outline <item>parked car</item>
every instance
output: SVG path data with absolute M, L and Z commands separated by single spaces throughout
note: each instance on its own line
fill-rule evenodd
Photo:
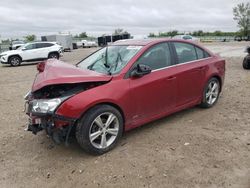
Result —
M 247 54 L 244 59 L 243 62 L 242 66 L 243 66 L 244 69 L 250 69 L 250 46 L 248 46 L 245 51 L 246 53 L 247 51 Z
M 86 47 L 86 48 L 97 47 L 98 46 L 96 42 L 95 41 L 91 41 L 83 40 L 80 42 L 82 42 L 82 46 L 83 48 Z
M 96 47 L 99 45 L 94 41 L 81 40 L 81 41 L 76 42 L 77 47 L 87 48 Z
M 246 36 L 235 36 L 234 40 L 239 42 L 244 41 L 250 41 L 250 35 Z
M 22 62 L 26 61 L 35 61 L 42 60 L 50 58 L 54 58 L 59 59 L 59 58 L 62 54 L 62 47 L 56 43 L 52 42 L 34 42 L 32 43 L 28 43 L 21 47 L 16 50 L 6 51 L 0 54 L 0 62 L 3 64 L 9 64 L 12 66 L 19 66 Z
M 225 60 L 199 45 L 185 40 L 152 39 L 150 40 L 126 40 L 115 42 L 110 46 L 102 48 L 81 61 L 76 65 L 67 64 L 57 60 L 50 60 L 38 65 L 38 73 L 33 84 L 32 89 L 25 97 L 26 103 L 26 112 L 29 117 L 29 124 L 27 130 L 31 131 L 35 134 L 42 130 L 46 130 L 56 143 L 64 142 L 67 144 L 70 133 L 74 133 L 79 144 L 85 151 L 96 154 L 102 154 L 112 149 L 121 137 L 124 132 L 152 121 L 193 106 L 198 105 L 204 108 L 209 108 L 215 105 L 221 92 L 225 73 Z
M 9 48 L 10 50 L 14 50 L 26 44 L 24 43 L 26 42 L 20 41 L 12 41 L 11 46 Z
M 199 42 L 201 40 L 198 38 L 194 37 L 190 35 L 177 35 L 172 38 L 174 39 L 179 39 L 188 40 L 196 42 Z

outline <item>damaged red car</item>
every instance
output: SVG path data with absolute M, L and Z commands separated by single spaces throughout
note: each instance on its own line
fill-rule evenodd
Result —
M 81 61 L 76 65 L 67 64 L 57 60 L 49 60 L 38 65 L 38 73 L 34 81 L 31 92 L 26 95 L 26 112 L 29 117 L 29 123 L 27 129 L 35 134 L 40 131 L 45 130 L 57 144 L 63 142 L 68 143 L 69 135 L 74 134 L 80 146 L 86 151 L 95 154 L 102 154 L 112 149 L 117 143 L 124 132 L 134 128 L 184 109 L 197 105 L 206 108 L 212 107 L 217 102 L 222 88 L 225 71 L 225 61 L 208 50 L 197 44 L 189 41 L 164 39 L 144 40 L 131 40 L 119 41 L 101 49 L 92 54 Z

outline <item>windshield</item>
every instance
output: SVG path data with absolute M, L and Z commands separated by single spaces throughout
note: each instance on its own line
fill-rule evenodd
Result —
M 92 70 L 101 73 L 112 75 L 119 73 L 127 64 L 137 53 L 142 47 L 143 46 L 109 46 L 104 48 L 103 48 L 83 60 L 77 65 L 79 68 Z

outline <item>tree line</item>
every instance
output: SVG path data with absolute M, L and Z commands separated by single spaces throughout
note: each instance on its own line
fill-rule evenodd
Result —
M 241 35 L 240 32 L 227 32 L 219 31 L 210 32 L 206 32 L 202 30 L 195 31 L 191 32 L 181 32 L 177 30 L 173 30 L 173 31 L 164 32 L 160 32 L 157 34 L 153 33 L 149 33 L 148 37 L 154 38 L 155 37 L 172 37 L 178 35 L 191 35 L 197 37 L 214 36 L 231 36 L 231 37 L 235 36 L 239 36 Z

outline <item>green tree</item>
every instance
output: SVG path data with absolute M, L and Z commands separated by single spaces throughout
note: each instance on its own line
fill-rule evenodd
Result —
M 32 35 L 28 35 L 24 37 L 26 41 L 31 42 L 35 40 L 36 38 L 36 37 L 33 33 Z
M 233 19 L 237 21 L 238 27 L 240 28 L 243 35 L 244 36 L 250 35 L 250 3 L 241 3 L 234 7 L 233 10 L 234 17 Z
M 128 34 L 128 32 L 121 28 L 117 28 L 117 30 L 116 28 L 113 34 L 115 35 L 124 34 Z
M 176 30 L 171 31 L 167 32 L 167 35 L 171 37 L 175 37 L 174 36 L 178 35 L 178 31 Z
M 214 31 L 213 35 L 216 36 L 222 36 L 226 34 L 221 32 L 222 31 L 216 30 L 218 31 Z
M 167 32 L 159 32 L 158 37 L 168 37 L 169 36 Z
M 149 33 L 148 37 L 151 38 L 155 37 L 157 36 L 153 33 Z
M 87 38 L 88 36 L 86 32 L 83 32 L 78 35 L 80 39 L 81 38 Z

